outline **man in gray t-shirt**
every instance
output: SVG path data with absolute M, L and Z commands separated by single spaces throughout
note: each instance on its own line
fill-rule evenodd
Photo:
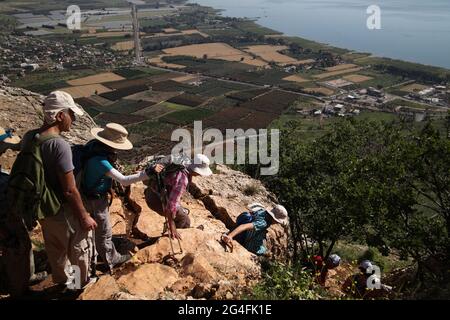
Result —
M 68 142 L 61 137 L 60 137 L 43 142 L 41 146 L 42 156 L 44 165 L 45 175 L 46 181 L 49 186 L 55 190 L 63 190 L 59 176 L 60 173 L 66 174 L 73 171 L 74 167 L 72 159 L 72 153 L 71 148 Z
M 83 111 L 77 106 L 70 95 L 61 91 L 54 91 L 44 100 L 44 124 L 40 129 L 38 134 L 42 137 L 49 136 L 55 136 L 42 144 L 41 149 L 47 185 L 52 188 L 61 196 L 62 206 L 58 214 L 44 219 L 40 221 L 42 228 L 47 255 L 52 271 L 52 278 L 54 283 L 62 286 L 62 290 L 67 284 L 71 289 L 76 281 L 74 277 L 72 266 L 78 266 L 81 286 L 85 286 L 89 282 L 91 260 L 95 253 L 93 248 L 92 231 L 98 226 L 86 210 L 84 206 L 79 192 L 76 186 L 73 170 L 72 154 L 70 145 L 60 136 L 60 132 L 69 132 L 76 115 L 82 115 Z

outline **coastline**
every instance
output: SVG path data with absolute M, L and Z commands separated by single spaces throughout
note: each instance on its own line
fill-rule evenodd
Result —
M 444 71 L 450 73 L 450 67 L 445 67 L 423 63 L 411 61 L 375 54 L 371 52 L 364 52 L 352 49 L 340 47 L 333 45 L 334 44 L 320 42 L 316 40 L 311 39 L 302 37 L 297 35 L 289 35 L 283 32 L 273 29 L 269 26 L 262 25 L 257 17 L 246 17 L 241 19 L 245 19 L 253 22 L 262 28 L 267 28 L 275 31 L 280 34 L 271 35 L 271 37 L 277 37 L 289 39 L 297 39 L 303 42 L 309 42 L 326 49 L 348 53 L 361 54 L 365 54 L 368 56 L 365 58 L 377 59 L 381 59 L 394 64 L 403 63 L 409 64 L 411 68 L 417 66 L 420 68 L 430 68 Z M 226 9 L 221 9 L 199 4 L 192 0 L 193 2 L 188 1 L 187 3 L 194 4 L 199 6 L 208 8 L 215 11 L 215 12 L 223 17 L 230 18 L 235 18 L 235 17 L 223 15 Z

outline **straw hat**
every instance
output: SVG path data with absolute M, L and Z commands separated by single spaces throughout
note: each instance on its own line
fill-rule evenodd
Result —
M 128 131 L 124 127 L 119 124 L 113 123 L 108 123 L 104 129 L 100 128 L 95 128 L 91 129 L 91 133 L 96 139 L 105 144 L 115 149 L 120 150 L 131 150 L 133 147 L 132 143 L 128 139 Z
M 2 142 L 10 144 L 14 144 L 15 145 L 20 143 L 21 141 L 21 139 L 17 136 L 13 135 L 11 138 L 7 138 L 2 141 Z M 4 128 L 0 127 L 0 136 L 6 134 L 6 132 Z
M 274 220 L 284 226 L 287 226 L 289 222 L 288 217 L 288 213 L 285 207 L 281 205 L 277 205 L 270 210 L 268 212 L 273 218 Z

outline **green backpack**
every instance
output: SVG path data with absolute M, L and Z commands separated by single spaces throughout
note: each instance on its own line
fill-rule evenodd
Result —
M 23 139 L 24 144 L 12 168 L 6 192 L 6 200 L 11 213 L 16 214 L 22 217 L 27 227 L 31 231 L 36 225 L 37 221 L 47 217 L 56 215 L 60 209 L 62 201 L 62 192 L 58 193 L 46 184 L 45 175 L 41 151 L 41 145 L 46 141 L 60 137 L 57 135 L 50 135 L 43 137 L 39 137 L 37 129 L 28 133 L 29 137 Z

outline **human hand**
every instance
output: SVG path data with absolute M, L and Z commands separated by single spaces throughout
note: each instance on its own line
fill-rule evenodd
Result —
M 93 230 L 97 227 L 97 223 L 95 221 L 90 215 L 86 215 L 85 217 L 81 219 L 81 224 L 84 229 L 88 231 Z

